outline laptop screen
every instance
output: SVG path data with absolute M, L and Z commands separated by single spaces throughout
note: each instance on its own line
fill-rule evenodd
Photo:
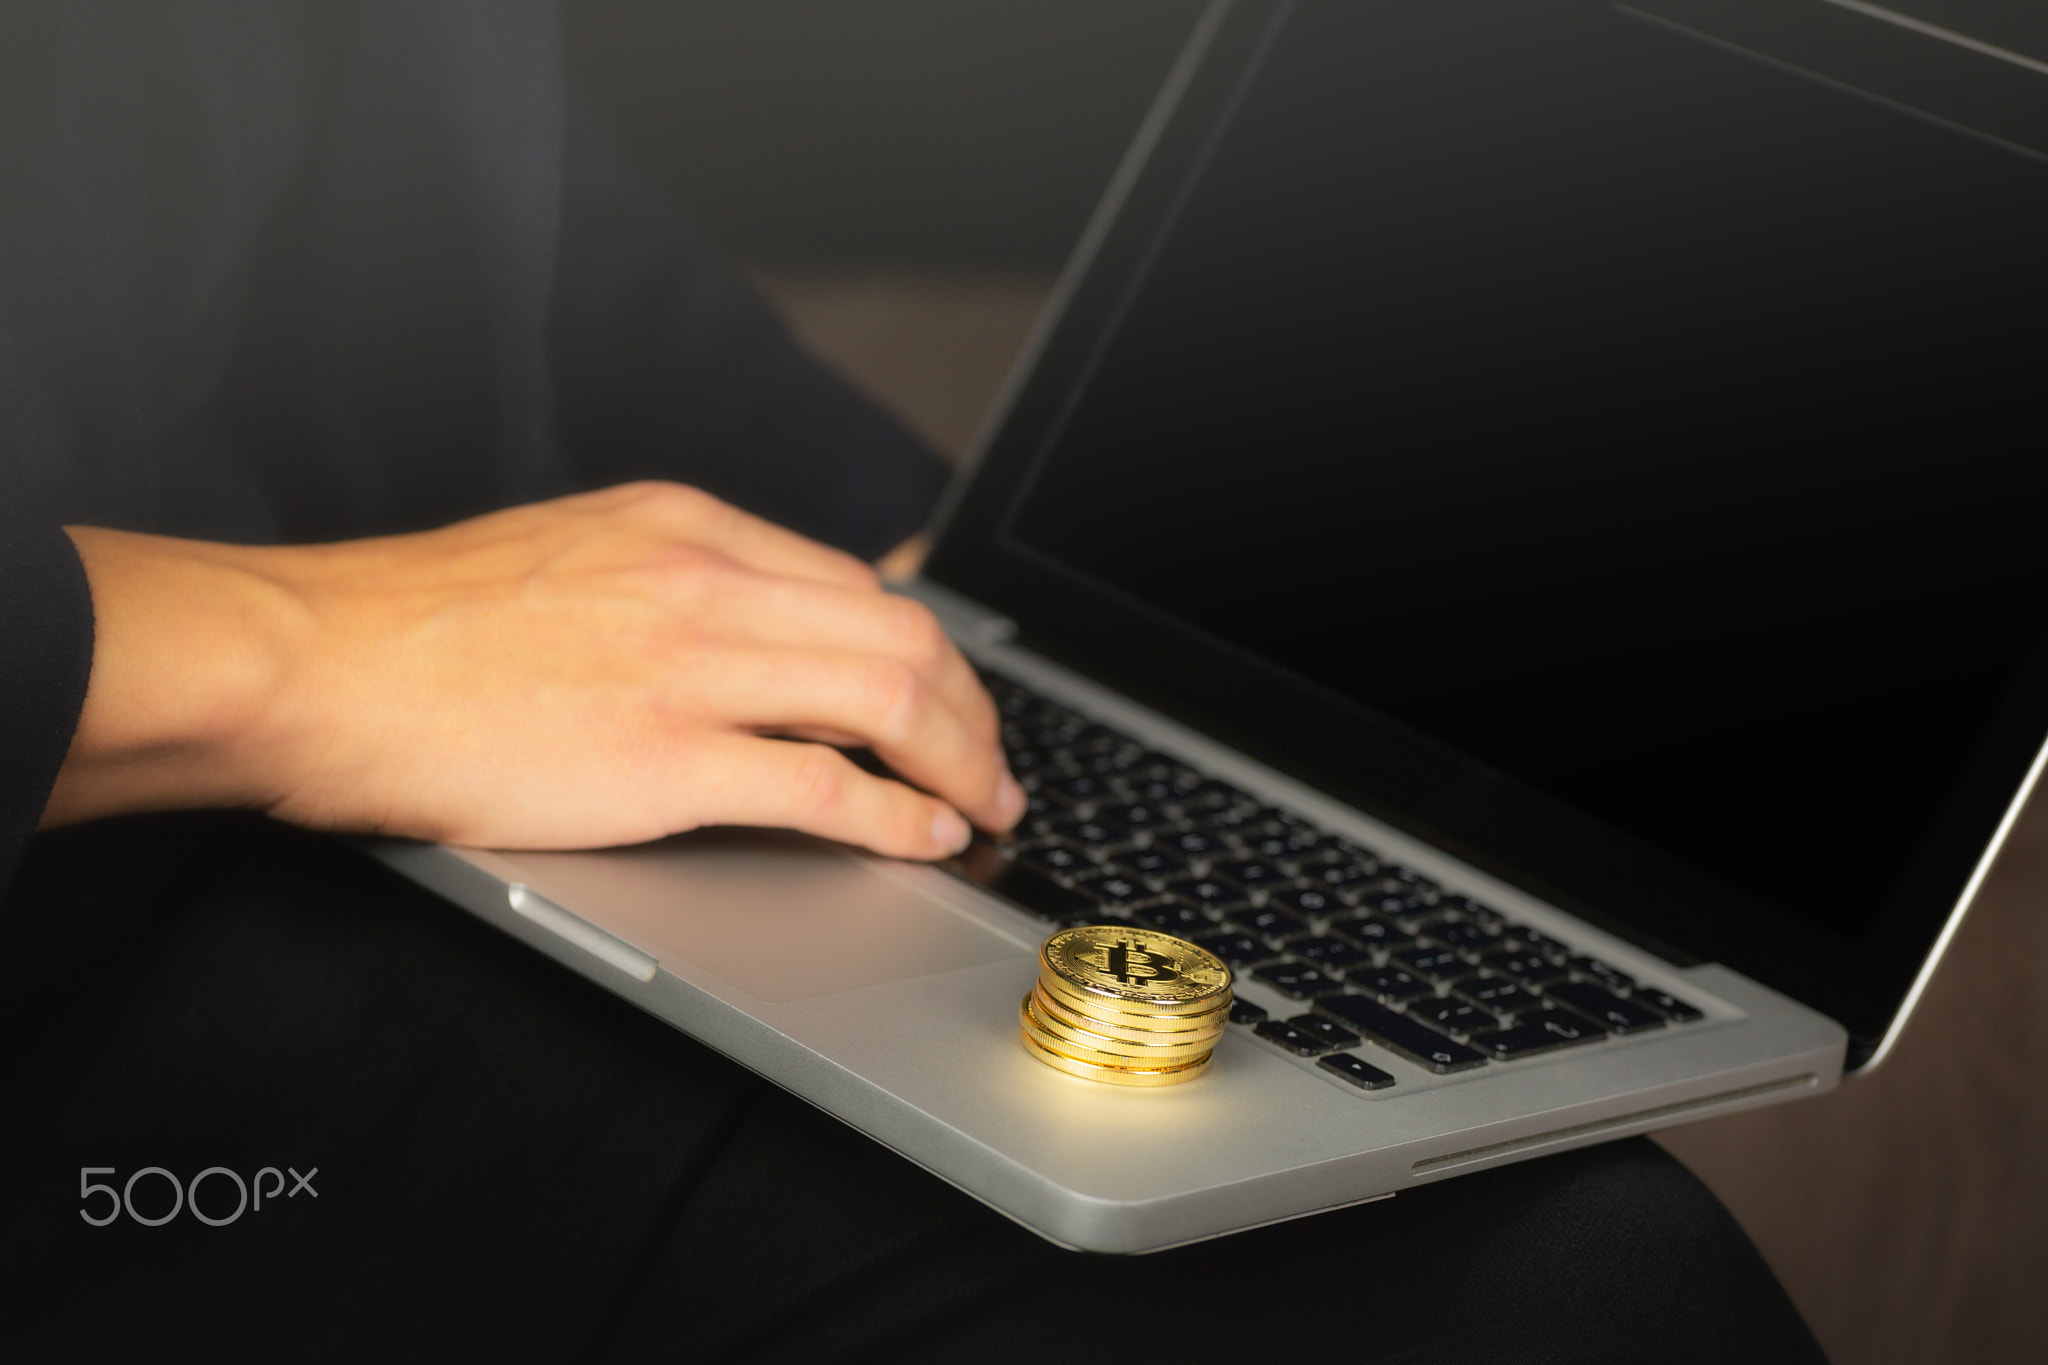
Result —
M 2048 560 L 2035 531 L 2048 504 L 2048 166 L 2040 156 L 1646 13 L 1575 0 L 1448 0 L 1439 3 L 1305 4 L 1236 36 L 1242 50 L 1191 94 L 1045 358 L 1060 392 L 1023 398 L 979 483 L 984 555 L 948 546 L 934 567 L 1021 620 L 1027 643 L 1066 647 L 1144 695 L 1560 901 L 1675 952 L 1724 960 L 1827 1009 L 1866 1039 L 1880 1032 L 2048 730 L 2039 645 L 2048 626 Z

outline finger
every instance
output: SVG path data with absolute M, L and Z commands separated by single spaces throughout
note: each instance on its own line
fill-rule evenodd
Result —
M 977 675 L 930 610 L 914 600 L 891 594 L 868 593 L 767 575 L 733 572 L 723 575 L 709 591 L 695 585 L 684 607 L 695 629 L 709 635 L 770 645 L 821 649 L 899 659 L 920 670 L 977 735 L 994 745 L 999 727 L 997 713 Z
M 995 738 L 960 714 L 920 671 L 898 660 L 872 655 L 740 645 L 699 645 L 675 671 L 679 704 L 722 726 L 856 736 L 907 778 L 943 798 L 988 829 L 1007 829 L 1022 812 L 1023 794 L 1009 773 Z
M 820 745 L 729 734 L 712 734 L 695 741 L 685 782 L 697 822 L 788 828 L 864 847 L 886 856 L 915 859 L 944 858 L 962 849 L 972 833 L 962 816 L 940 800 L 865 772 L 831 748 Z
M 875 561 L 875 567 L 885 583 L 899 583 L 914 579 L 931 549 L 931 537 L 921 531 L 902 542 Z
M 876 571 L 851 555 L 819 543 L 731 505 L 699 489 L 672 483 L 651 482 L 623 485 L 588 496 L 593 507 L 635 517 L 663 534 L 721 554 L 761 572 L 873 593 L 880 587 Z

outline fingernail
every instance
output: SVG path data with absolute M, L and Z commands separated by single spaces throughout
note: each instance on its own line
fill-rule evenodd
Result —
M 1026 794 L 1014 776 L 1006 772 L 999 781 L 996 796 L 997 811 L 1005 826 L 1013 825 L 1021 816 L 1027 805 Z
M 941 808 L 934 816 L 931 828 L 933 842 L 948 855 L 960 852 L 971 839 L 972 831 L 964 818 L 951 808 Z

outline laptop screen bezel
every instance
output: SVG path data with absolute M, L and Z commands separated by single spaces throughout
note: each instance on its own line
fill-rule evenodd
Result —
M 1058 433 L 1136 292 L 1178 206 L 1293 7 L 1292 0 L 1215 0 L 1206 11 L 1095 218 L 977 456 L 950 492 L 923 577 L 1013 620 L 1021 644 L 1677 964 L 1717 961 L 1833 1017 L 1851 1034 L 1851 1067 L 1869 1059 L 1896 1030 L 2038 774 L 2048 733 L 2048 646 L 2034 650 L 2013 699 L 1995 719 L 1957 796 L 1937 813 L 1929 852 L 1907 871 L 1905 885 L 1862 935 L 1852 939 L 1782 915 L 1737 891 L 1608 836 L 1600 824 L 1296 675 L 1140 609 L 1003 541 L 1001 531 L 1029 469 Z

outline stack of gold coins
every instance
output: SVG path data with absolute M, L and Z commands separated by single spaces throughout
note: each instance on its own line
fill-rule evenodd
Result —
M 1194 1079 L 1206 1069 L 1214 1046 L 1227 1027 L 1232 999 L 1230 970 L 1221 960 L 1195 945 L 1148 929 L 1109 925 L 1063 929 L 1041 945 L 1038 983 L 1020 1005 L 1021 1034 L 1028 1050 L 1042 1062 L 1080 1077 L 1129 1086 L 1163 1086 Z

